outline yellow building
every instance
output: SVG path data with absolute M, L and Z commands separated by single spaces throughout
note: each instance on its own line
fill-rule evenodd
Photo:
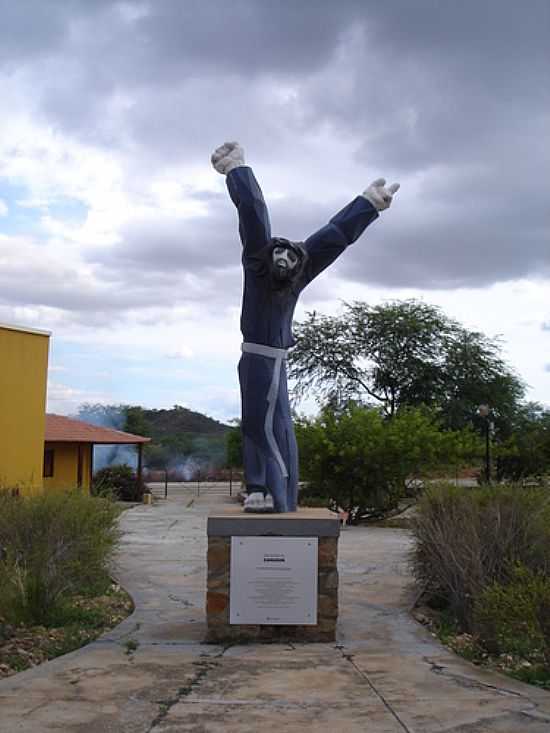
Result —
M 0 324 L 0 490 L 5 489 L 26 495 L 53 490 L 64 490 L 77 488 L 90 489 L 93 472 L 93 446 L 97 444 L 137 445 L 138 476 L 142 475 L 142 448 L 150 439 L 57 415 L 45 415 L 46 401 L 49 333 Z
M 43 491 L 43 467 L 48 354 L 50 333 L 46 332 L 0 324 L 0 488 L 17 489 L 23 493 L 35 493 Z

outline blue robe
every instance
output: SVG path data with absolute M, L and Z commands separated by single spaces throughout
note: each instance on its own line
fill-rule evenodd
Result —
M 368 200 L 360 195 L 332 218 L 328 224 L 312 235 L 302 244 L 305 254 L 303 265 L 291 286 L 283 287 L 272 278 L 270 263 L 272 245 L 268 211 L 260 188 L 250 167 L 243 166 L 231 170 L 226 179 L 230 196 L 238 210 L 240 235 L 243 247 L 242 260 L 244 275 L 244 287 L 241 316 L 241 330 L 245 343 L 267 346 L 282 350 L 293 346 L 292 321 L 298 297 L 302 290 L 360 236 L 366 228 L 379 214 Z M 273 496 L 276 512 L 296 511 L 298 486 L 298 455 L 288 395 L 285 361 L 273 357 L 244 351 L 239 364 L 242 412 L 243 456 L 247 491 L 269 491 Z

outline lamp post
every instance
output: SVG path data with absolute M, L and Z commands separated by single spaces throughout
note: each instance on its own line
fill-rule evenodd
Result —
M 489 405 L 485 404 L 481 404 L 478 408 L 478 415 L 484 419 L 485 431 L 485 473 L 486 481 L 489 485 L 491 482 L 491 474 L 490 451 L 490 443 L 491 423 L 490 419 L 491 415 L 491 411 Z

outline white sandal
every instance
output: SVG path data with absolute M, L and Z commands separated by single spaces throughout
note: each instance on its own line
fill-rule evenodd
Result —
M 248 496 L 244 502 L 244 512 L 253 512 L 260 513 L 265 511 L 265 499 L 263 493 L 259 492 L 253 492 Z

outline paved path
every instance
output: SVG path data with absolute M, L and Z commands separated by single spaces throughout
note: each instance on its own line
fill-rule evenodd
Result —
M 136 601 L 136 612 L 106 637 L 76 652 L 0 682 L 0 733 L 38 733 L 61 730 L 65 733 L 169 733 L 202 732 L 255 733 L 259 731 L 335 733 L 550 733 L 550 694 L 480 670 L 450 654 L 409 617 L 410 594 L 407 555 L 411 543 L 406 531 L 357 528 L 344 530 L 340 540 L 341 610 L 337 644 L 204 646 L 205 526 L 208 510 L 230 499 L 203 486 L 199 498 L 194 487 L 170 491 L 169 501 L 132 508 L 121 517 L 125 535 L 118 564 L 117 575 Z

